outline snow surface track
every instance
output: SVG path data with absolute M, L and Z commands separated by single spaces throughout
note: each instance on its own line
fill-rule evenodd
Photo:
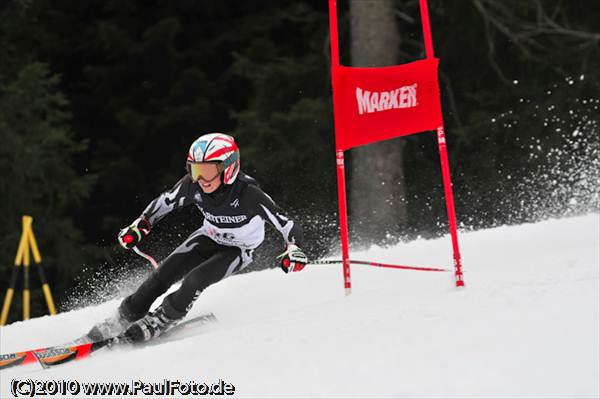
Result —
M 232 277 L 207 289 L 192 309 L 190 317 L 212 310 L 220 321 L 184 335 L 177 340 L 150 347 L 99 352 L 89 359 L 42 371 L 37 364 L 5 370 L 0 373 L 0 397 L 9 398 L 11 379 L 59 380 L 64 379 L 94 382 L 161 381 L 165 378 L 212 383 L 221 379 L 234 384 L 238 397 L 531 397 L 600 397 L 600 215 L 591 215 L 460 234 L 466 289 L 454 289 L 451 273 L 405 271 L 359 266 L 352 266 L 353 295 L 343 296 L 341 266 L 315 266 L 287 276 L 279 270 L 269 270 Z M 61 343 L 77 336 L 115 309 L 119 301 L 111 301 L 95 307 L 14 323 L 0 329 L 1 353 Z M 449 237 L 435 240 L 419 240 L 385 249 L 377 248 L 352 253 L 352 258 L 415 265 L 448 267 L 451 256 Z

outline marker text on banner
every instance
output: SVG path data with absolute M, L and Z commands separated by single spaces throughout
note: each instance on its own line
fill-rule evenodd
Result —
M 375 68 L 359 68 L 339 66 L 332 68 L 335 88 L 338 92 L 334 104 L 336 115 L 344 115 L 336 121 L 336 146 L 340 151 L 375 142 L 436 129 L 443 124 L 438 79 L 438 59 L 433 58 L 414 62 L 398 66 Z

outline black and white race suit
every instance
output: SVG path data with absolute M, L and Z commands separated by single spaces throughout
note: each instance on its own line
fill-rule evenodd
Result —
M 223 184 L 213 193 L 209 194 L 204 193 L 198 183 L 193 182 L 187 174 L 171 189 L 161 194 L 149 204 L 141 215 L 153 225 L 173 210 L 187 205 L 196 205 L 204 217 L 203 225 L 193 233 L 162 262 L 157 270 L 131 295 L 125 299 L 121 305 L 121 314 L 132 321 L 144 316 L 156 298 L 168 290 L 172 284 L 183 278 L 180 289 L 168 295 L 163 302 L 164 307 L 171 310 L 174 317 L 180 318 L 187 313 L 196 298 L 206 287 L 242 270 L 252 262 L 253 251 L 263 242 L 265 234 L 265 222 L 272 224 L 282 235 L 286 243 L 302 246 L 303 234 L 299 225 L 286 216 L 270 197 L 261 189 L 253 178 L 241 172 L 232 186 Z

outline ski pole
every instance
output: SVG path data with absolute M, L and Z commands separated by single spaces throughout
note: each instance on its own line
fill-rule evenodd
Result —
M 151 256 L 143 252 L 136 247 L 133 247 L 133 250 L 140 256 L 144 258 L 150 262 L 154 269 L 156 269 L 158 268 L 158 264 L 155 259 Z
M 409 266 L 389 264 L 367 261 L 353 260 L 348 261 L 353 264 L 365 265 L 379 267 L 400 269 L 407 270 L 425 271 L 442 272 L 449 272 L 449 269 L 441 268 L 427 267 L 413 266 Z M 308 265 L 320 265 L 335 264 L 339 264 L 343 263 L 342 260 L 335 259 L 337 260 L 318 260 L 309 262 Z

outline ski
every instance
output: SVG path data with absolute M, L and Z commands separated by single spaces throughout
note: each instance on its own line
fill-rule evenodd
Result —
M 116 338 L 111 338 L 106 340 L 95 342 L 91 342 L 70 346 L 59 346 L 53 347 L 40 351 L 34 351 L 33 356 L 43 368 L 48 368 L 52 366 L 88 357 L 91 353 L 110 344 Z
M 12 367 L 24 365 L 37 362 L 45 368 L 88 357 L 92 353 L 107 346 L 112 346 L 123 342 L 119 342 L 121 337 L 112 337 L 103 341 L 93 342 L 86 335 L 73 341 L 60 345 L 0 355 L 0 370 Z M 218 321 L 213 313 L 207 313 L 184 321 L 175 326 L 164 334 L 156 339 L 143 344 L 159 342 L 171 336 L 177 332 L 192 325 L 211 323 Z
M 180 331 L 192 325 L 201 325 L 218 321 L 213 313 L 207 313 L 182 322 L 175 326 L 164 334 L 153 340 L 137 344 L 129 342 L 121 335 L 109 338 L 105 340 L 94 342 L 90 342 L 64 347 L 55 347 L 32 353 L 36 359 L 44 369 L 54 366 L 89 357 L 89 355 L 98 350 L 106 347 L 111 348 L 122 344 L 134 345 L 138 347 L 155 344 L 168 338 Z
M 35 349 L 0 355 L 0 370 L 12 367 L 29 364 L 38 361 L 34 353 L 42 352 L 56 348 L 62 348 L 72 346 L 84 345 L 90 341 L 85 335 L 80 338 L 63 344 L 51 347 L 44 347 Z

